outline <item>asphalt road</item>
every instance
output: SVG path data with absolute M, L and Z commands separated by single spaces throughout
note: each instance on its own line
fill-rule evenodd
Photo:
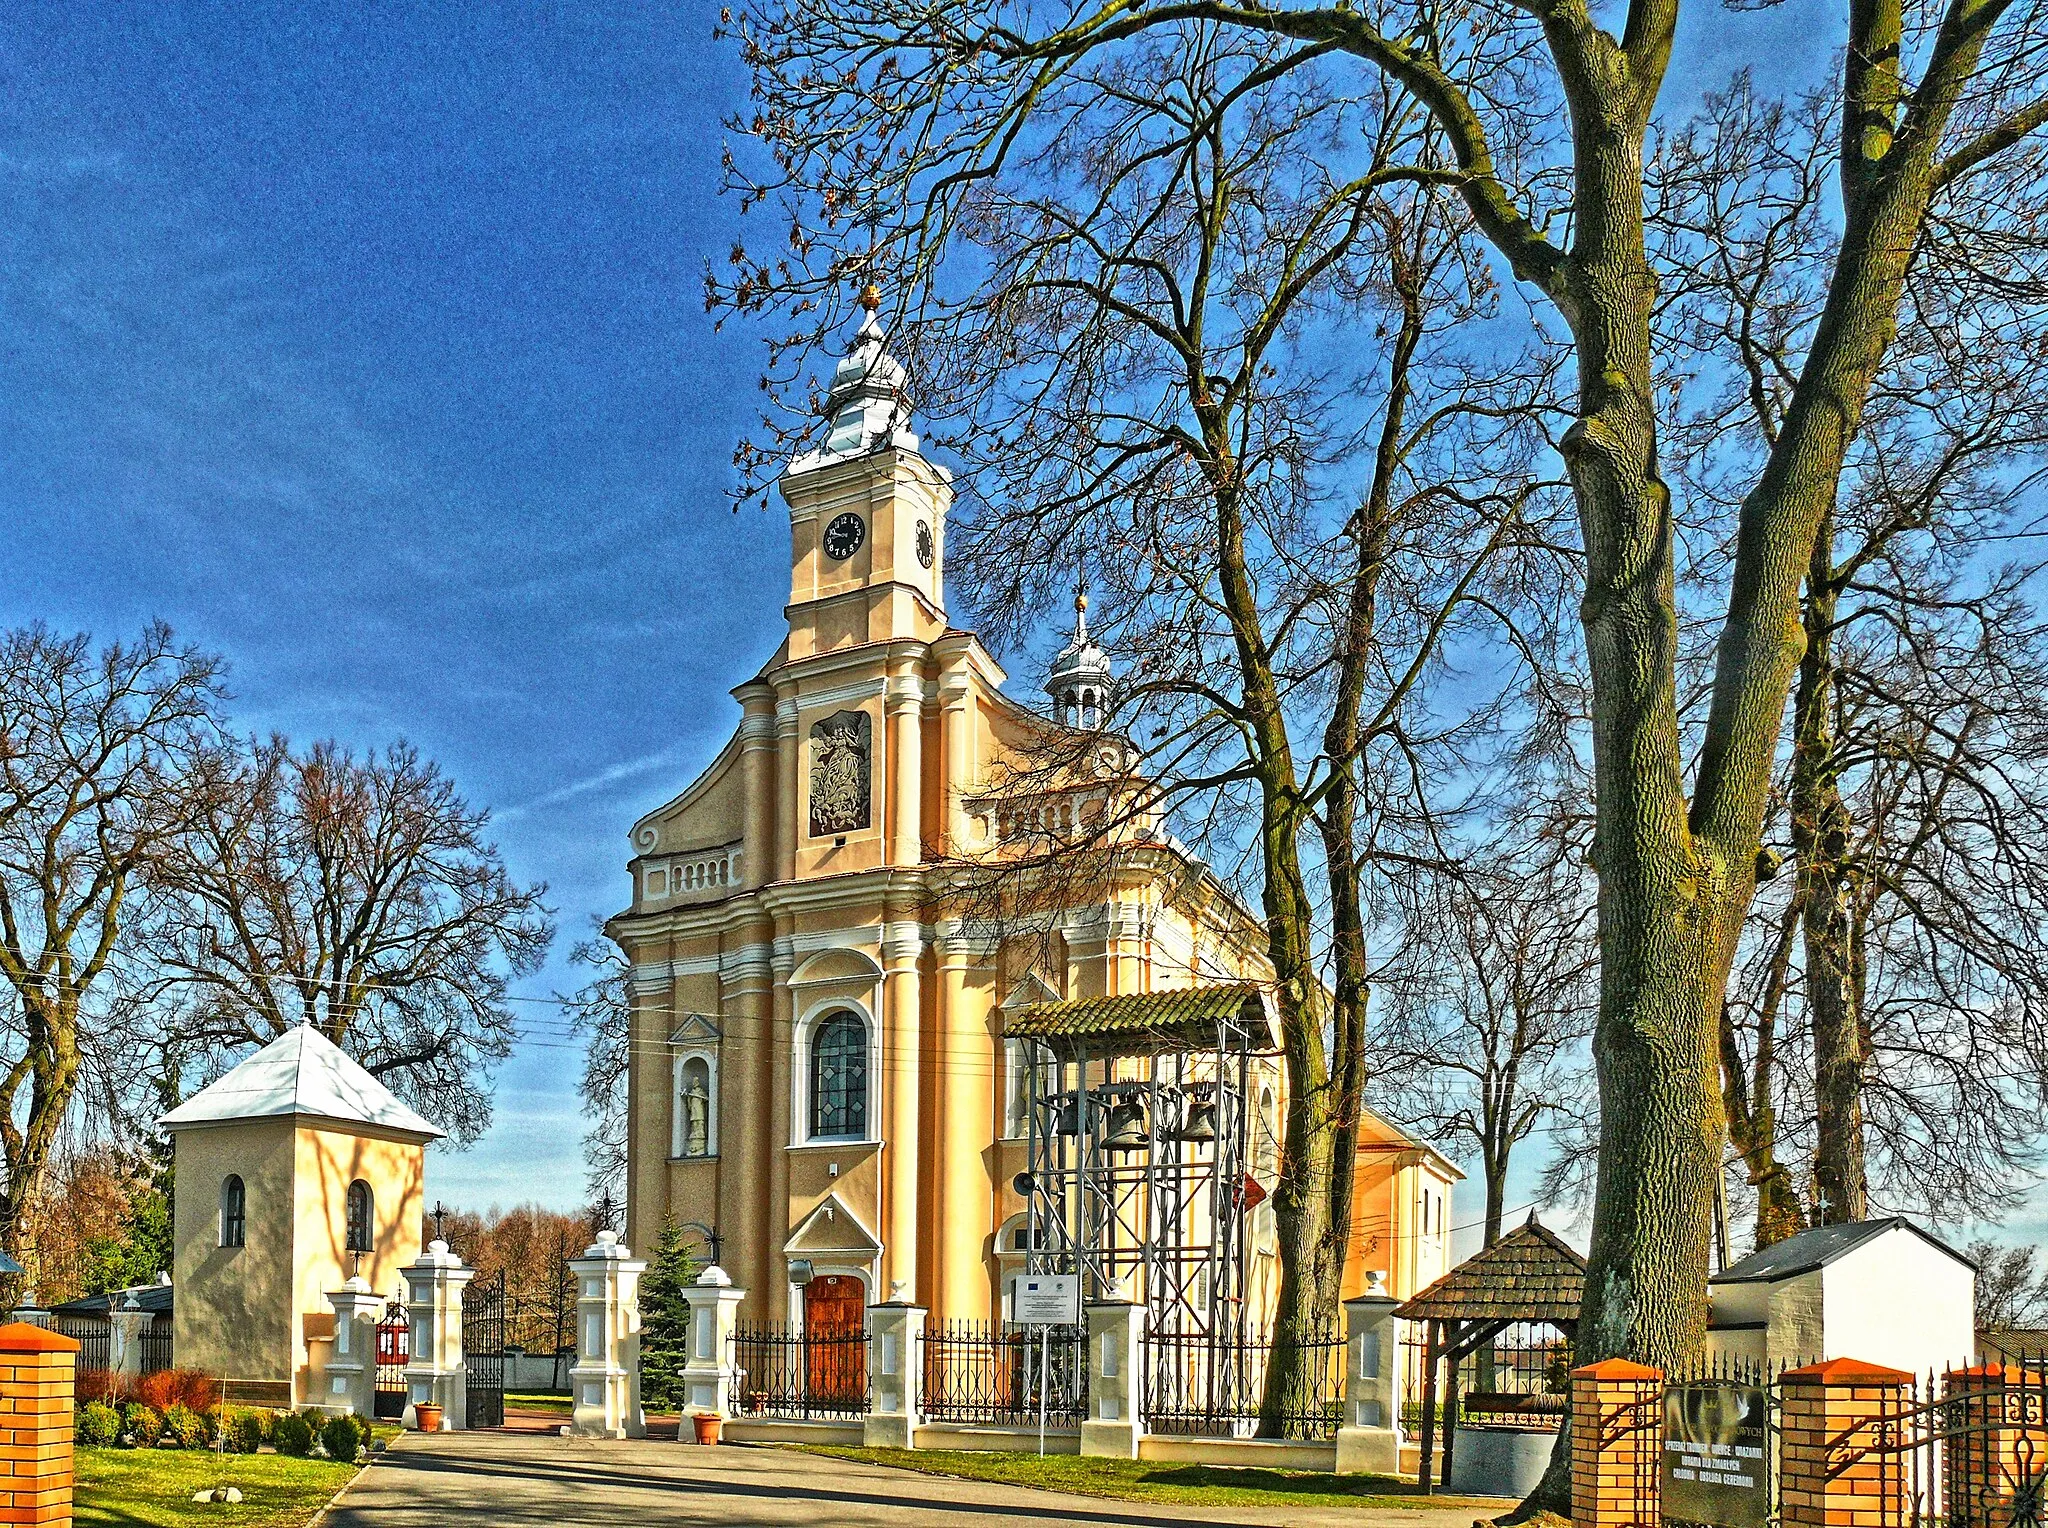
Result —
M 1468 1528 L 1475 1516 L 1471 1507 L 1402 1509 L 1202 1508 L 1111 1501 L 930 1476 L 781 1449 L 565 1439 L 532 1433 L 471 1432 L 434 1435 L 407 1434 L 361 1475 L 321 1523 L 320 1528 L 444 1528 L 453 1521 L 498 1525 L 508 1528 L 578 1528 L 606 1524 L 717 1525 L 722 1528 L 774 1525 L 925 1528 L 999 1528 L 1014 1524 L 1073 1523 L 1095 1528 L 1179 1528 L 1192 1522 L 1262 1528 Z

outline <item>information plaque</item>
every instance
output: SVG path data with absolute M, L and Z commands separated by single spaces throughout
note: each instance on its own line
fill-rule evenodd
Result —
M 1663 1427 L 1662 1510 L 1666 1518 L 1727 1528 L 1766 1528 L 1770 1512 L 1768 1404 L 1764 1389 L 1725 1380 L 1668 1385 L 1665 1392 Z

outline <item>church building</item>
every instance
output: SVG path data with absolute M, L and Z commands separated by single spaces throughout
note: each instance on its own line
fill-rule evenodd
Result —
M 1271 1206 L 1285 1093 L 1258 920 L 1164 828 L 1127 833 L 1095 890 L 1039 911 L 1028 937 L 976 916 L 960 899 L 961 868 L 1000 855 L 1017 810 L 994 786 L 1005 762 L 1105 727 L 1115 689 L 1114 661 L 1079 619 L 1050 673 L 1046 712 L 1004 694 L 1005 673 L 974 635 L 948 620 L 944 576 L 950 475 L 922 455 L 873 305 L 829 388 L 829 434 L 780 478 L 792 535 L 786 636 L 765 666 L 733 691 L 741 712 L 733 737 L 693 784 L 631 828 L 632 903 L 606 926 L 630 962 L 628 1241 L 650 1250 L 667 1223 L 688 1226 L 746 1292 L 743 1314 L 757 1321 L 857 1329 L 865 1303 L 908 1299 L 942 1318 L 1002 1319 L 1015 1276 L 1078 1257 L 1096 1298 L 1116 1281 L 1158 1276 L 1145 1243 L 1189 1231 L 1192 1261 L 1174 1296 L 1192 1308 L 1269 1312 L 1277 1279 Z M 1446 1270 L 1453 1165 L 1370 1116 L 1361 1137 L 1349 1295 L 1380 1273 L 1397 1296 L 1422 1288 Z M 1095 1171 L 1132 1186 L 1121 1209 L 1081 1210 Z M 1103 732 L 1110 762 L 1129 746 Z

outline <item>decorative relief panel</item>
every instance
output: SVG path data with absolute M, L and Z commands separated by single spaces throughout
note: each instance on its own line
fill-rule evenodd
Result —
M 840 711 L 815 723 L 810 732 L 811 747 L 809 829 L 812 837 L 830 836 L 867 828 L 870 824 L 871 768 L 871 719 L 865 711 Z

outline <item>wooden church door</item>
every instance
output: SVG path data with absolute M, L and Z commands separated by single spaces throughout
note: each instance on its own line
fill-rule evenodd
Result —
M 866 1393 L 865 1292 L 862 1280 L 852 1275 L 817 1275 L 805 1286 L 803 1304 L 807 1388 L 813 1401 L 848 1399 L 856 1401 Z

